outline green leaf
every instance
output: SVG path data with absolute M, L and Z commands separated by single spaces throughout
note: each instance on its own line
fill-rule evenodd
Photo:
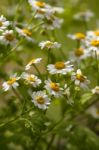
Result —
M 80 100 L 81 104 L 84 104 L 90 100 L 93 94 L 91 93 L 86 93 L 83 95 L 82 96 Z

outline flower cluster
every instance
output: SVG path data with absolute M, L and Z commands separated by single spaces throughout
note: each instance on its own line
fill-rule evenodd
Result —
M 44 2 L 33 0 L 28 0 L 28 1 L 32 8 L 35 12 L 35 18 L 40 19 L 45 23 L 42 24 L 42 28 L 49 30 L 52 30 L 56 28 L 60 28 L 62 23 L 63 23 L 63 19 L 59 19 L 56 15 L 58 13 L 62 13 L 64 11 L 63 8 L 59 7 L 53 7 L 50 5 Z
M 22 84 L 28 88 L 28 94 L 30 94 L 31 99 L 35 106 L 36 106 L 40 109 L 47 109 L 51 103 L 55 99 L 65 99 L 68 104 L 72 104 L 75 103 L 75 94 L 77 90 L 82 92 L 77 96 L 81 98 L 83 90 L 85 93 L 85 90 L 91 92 L 92 95 L 96 95 L 99 94 L 99 88 L 98 84 L 91 88 L 90 88 L 91 78 L 86 72 L 86 65 L 84 64 L 86 60 L 90 63 L 93 59 L 94 64 L 99 73 L 98 57 L 99 59 L 99 30 L 94 31 L 87 31 L 86 33 L 78 32 L 74 34 L 68 34 L 68 37 L 77 42 L 77 46 L 72 53 L 71 51 L 69 59 L 67 56 L 63 61 L 61 57 L 56 58 L 53 50 L 62 51 L 62 46 L 61 42 L 57 42 L 52 36 L 48 40 L 43 40 L 37 43 L 41 50 L 43 49 L 43 53 L 47 49 L 46 53 L 48 54 L 48 60 L 44 65 L 41 57 L 37 58 L 32 58 L 26 65 L 23 70 L 19 75 L 15 74 L 9 77 L 9 79 L 2 84 L 3 90 L 7 91 L 11 89 L 18 90 L 18 86 Z M 56 28 L 60 28 L 62 21 L 57 16 L 58 13 L 62 13 L 63 9 L 58 7 L 54 7 L 44 2 L 33 0 L 28 0 L 28 2 L 31 6 L 34 13 L 33 17 L 39 21 L 41 28 L 52 30 Z M 7 44 L 7 45 L 15 43 L 17 40 L 21 41 L 21 38 L 30 41 L 34 42 L 34 39 L 32 37 L 32 33 L 33 29 L 32 24 L 27 27 L 24 26 L 20 27 L 15 24 L 12 31 L 12 24 L 8 21 L 7 21 L 5 17 L 1 16 L 0 19 L 0 40 L 3 44 Z M 87 21 L 92 16 L 91 12 L 87 11 L 89 12 L 79 14 L 74 17 L 76 18 L 83 17 L 87 23 Z M 41 64 L 43 64 L 45 68 L 45 72 L 42 72 L 39 66 Z M 99 76 L 96 74 L 97 81 L 99 81 Z M 11 26 L 9 31 L 9 25 Z M 50 33 L 49 36 L 50 37 Z

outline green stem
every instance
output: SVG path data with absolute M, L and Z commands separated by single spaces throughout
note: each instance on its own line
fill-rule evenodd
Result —
M 6 56 L 2 61 L 1 63 L 0 61 L 0 65 L 4 65 L 3 64 L 7 59 L 10 54 L 23 42 L 23 39 L 19 41 L 20 42 L 16 44 L 16 46 L 11 49 Z
M 51 150 L 51 147 L 54 141 L 55 137 L 55 135 L 52 135 L 52 136 L 47 146 L 46 150 Z
M 39 70 L 35 64 L 33 64 L 34 67 L 38 73 L 41 78 L 42 79 L 43 79 L 42 75 Z
M 15 119 L 11 119 L 10 121 L 2 123 L 1 125 L 0 123 L 0 127 L 6 126 L 6 125 L 14 122 L 24 115 L 29 112 L 34 108 L 32 107 L 26 111 L 23 113 L 22 113 L 14 118 Z

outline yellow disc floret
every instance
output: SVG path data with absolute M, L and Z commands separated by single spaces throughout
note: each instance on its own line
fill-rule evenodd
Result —
M 99 36 L 99 31 L 95 31 L 94 34 L 97 36 Z
M 22 28 L 22 32 L 28 36 L 32 37 L 30 36 L 32 36 L 32 31 L 31 33 L 28 29 L 24 28 L 23 30 Z
M 77 39 L 82 40 L 80 39 L 85 39 L 85 35 L 82 33 L 76 33 L 75 35 Z
M 35 77 L 34 77 L 30 75 L 31 76 L 28 76 L 27 80 L 33 82 L 35 82 Z
M 14 35 L 9 33 L 8 33 L 5 35 L 5 39 L 11 42 L 12 41 L 15 39 Z
M 60 70 L 65 68 L 65 66 L 64 62 L 56 62 L 55 64 L 55 68 Z
M 37 96 L 37 98 L 36 99 L 39 104 L 44 104 L 45 102 L 44 98 L 41 96 Z
M 75 50 L 75 54 L 78 58 L 79 57 L 84 54 L 84 50 L 81 48 Z
M 85 81 L 85 77 L 81 74 L 77 74 L 76 77 L 80 82 L 84 82 Z
M 41 7 L 45 7 L 45 3 L 43 2 L 37 1 L 35 2 L 36 6 Z
M 10 85 L 11 85 L 16 82 L 16 78 L 14 77 L 12 78 L 11 78 L 6 82 Z
M 54 82 L 50 83 L 50 85 L 51 89 L 55 91 L 56 92 L 60 91 L 59 90 L 59 85 L 58 87 L 57 83 Z
M 92 40 L 91 43 L 92 46 L 97 46 L 95 47 L 99 46 L 99 40 Z

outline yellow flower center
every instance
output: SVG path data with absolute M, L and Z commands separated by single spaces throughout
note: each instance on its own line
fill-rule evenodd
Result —
M 16 78 L 14 77 L 12 78 L 11 78 L 6 82 L 10 85 L 12 85 L 14 82 L 15 84 Z
M 93 40 L 92 42 L 91 40 L 91 45 L 93 46 L 97 46 L 95 47 L 99 46 L 99 40 Z
M 30 36 L 31 38 L 32 34 L 28 29 L 22 29 L 22 32 L 28 36 Z
M 36 99 L 39 104 L 44 104 L 45 101 L 43 97 L 39 96 L 36 98 Z
M 64 62 L 56 62 L 55 64 L 55 68 L 60 70 L 65 68 L 65 66 Z
M 53 46 L 53 43 L 49 41 L 47 42 L 46 43 L 46 47 L 51 48 L 49 47 Z
M 13 41 L 15 38 L 13 34 L 8 33 L 5 35 L 5 39 L 9 41 Z
M 81 48 L 75 50 L 75 54 L 78 58 L 79 57 L 84 54 L 84 50 Z
M 76 77 L 80 82 L 84 82 L 85 81 L 85 77 L 81 74 L 77 74 Z
M 59 86 L 55 83 L 53 81 L 50 85 L 51 89 L 55 91 L 56 92 L 60 91 L 59 90 Z
M 29 76 L 28 76 L 27 80 L 33 82 L 35 82 L 35 77 L 32 77 L 31 75 Z
M 45 7 L 45 3 L 43 2 L 38 1 L 34 3 L 37 5 L 35 6 L 41 7 Z
M 0 20 L 0 26 L 1 28 L 3 24 Z
M 85 39 L 85 35 L 82 33 L 77 33 L 75 34 L 76 38 L 80 40 L 81 39 Z
M 35 60 L 37 59 L 33 59 L 27 64 L 31 64 L 35 63 Z
M 95 31 L 94 34 L 97 36 L 99 36 L 99 31 Z

